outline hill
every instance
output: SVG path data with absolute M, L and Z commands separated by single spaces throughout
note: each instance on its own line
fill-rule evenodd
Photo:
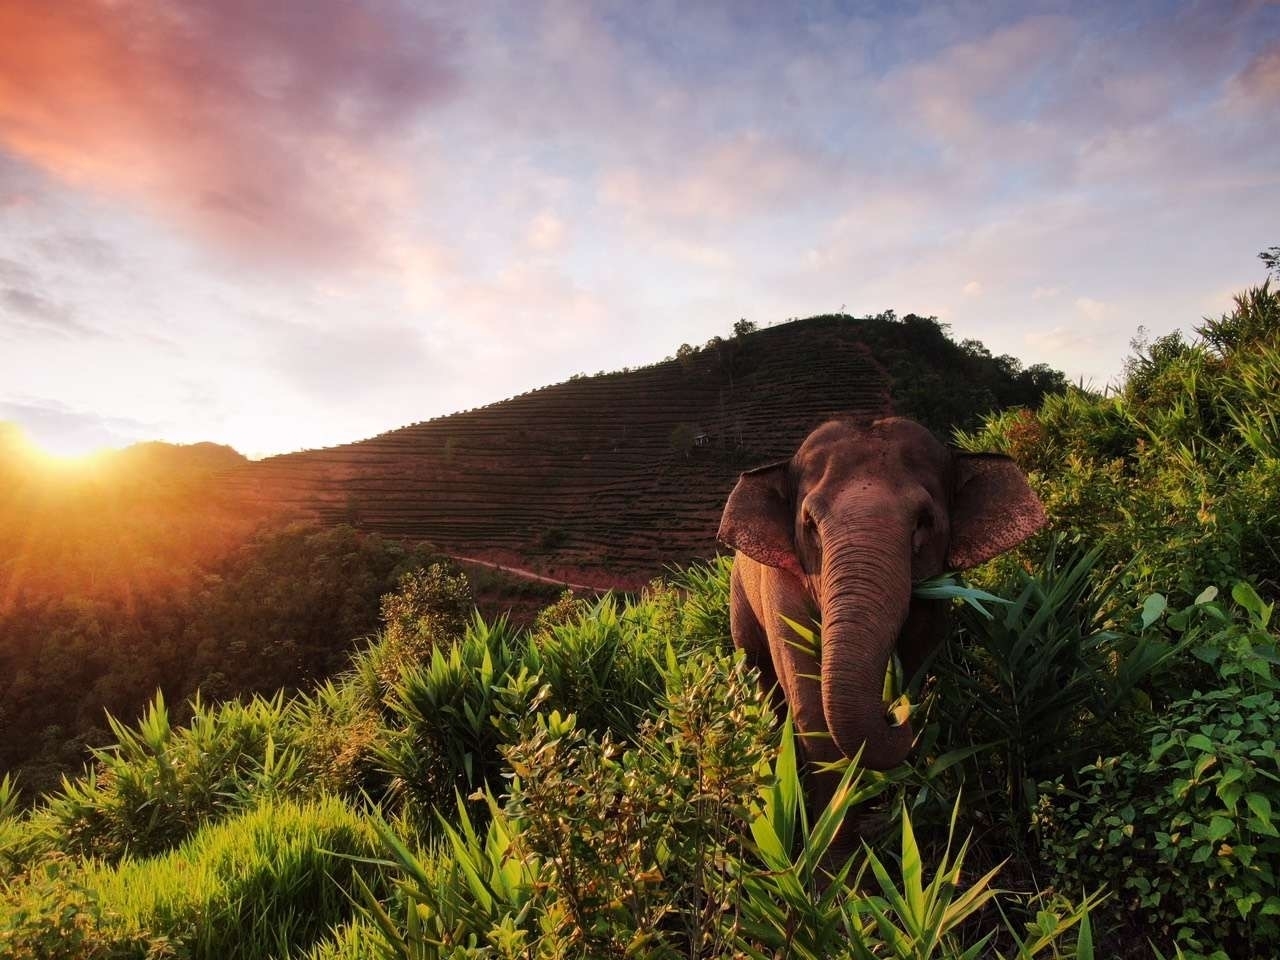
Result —
M 93 455 L 70 467 L 32 453 L 19 429 L 0 422 L 0 613 L 10 610 L 23 599 L 76 596 L 110 599 L 131 604 L 142 595 L 161 594 L 185 586 L 196 572 L 240 544 L 263 518 L 219 483 L 218 477 L 249 461 L 230 447 L 208 443 L 185 445 L 151 442 Z
M 892 312 L 873 317 L 818 316 L 757 331 L 740 322 L 732 339 L 715 338 L 699 350 L 683 345 L 678 356 L 645 368 L 578 378 L 483 407 L 394 430 L 357 443 L 269 458 L 227 473 L 225 483 L 250 502 L 387 535 L 428 540 L 450 555 L 523 568 L 574 582 L 613 587 L 638 586 L 670 564 L 710 556 L 723 501 L 741 469 L 789 455 L 811 428 L 834 415 L 898 413 L 914 417 L 946 437 L 956 427 L 975 426 L 983 414 L 1008 405 L 1036 405 L 1045 391 L 1063 388 L 1062 375 L 1040 364 L 1026 370 L 1012 357 L 993 357 L 977 341 L 953 342 L 935 319 L 909 315 L 899 320 Z

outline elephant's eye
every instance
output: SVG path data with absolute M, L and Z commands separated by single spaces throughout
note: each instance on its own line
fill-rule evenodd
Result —
M 815 545 L 820 546 L 818 535 L 816 518 L 806 509 L 802 513 L 802 524 L 805 535 Z

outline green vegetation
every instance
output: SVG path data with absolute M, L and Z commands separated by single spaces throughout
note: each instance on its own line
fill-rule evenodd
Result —
M 1122 391 L 1107 397 L 1076 391 L 1047 398 L 1039 410 L 1001 413 L 961 441 L 965 447 L 1009 452 L 1027 467 L 1057 530 L 983 572 L 984 585 L 1019 601 L 989 620 L 966 614 L 938 669 L 936 752 L 974 749 L 950 772 L 981 798 L 1003 796 L 966 811 L 976 825 L 987 819 L 999 847 L 1018 857 L 1028 878 L 1069 891 L 1107 885 L 1114 895 L 1094 913 L 1095 924 L 1118 950 L 1145 956 L 1146 942 L 1187 956 L 1264 957 L 1280 953 L 1280 899 L 1276 895 L 1280 837 L 1272 812 L 1280 808 L 1280 757 L 1276 745 L 1280 677 L 1272 602 L 1280 589 L 1280 295 L 1266 283 L 1237 297 L 1234 311 L 1201 324 L 1190 342 L 1177 333 L 1138 346 Z M 1076 541 L 1076 560 L 1045 548 L 1052 535 Z
M 998 894 L 994 875 L 968 874 L 964 842 L 926 870 L 917 851 L 925 850 L 905 816 L 894 855 L 866 847 L 845 862 L 832 844 L 850 806 L 886 794 L 892 783 L 850 769 L 836 805 L 811 824 L 804 813 L 792 734 L 780 730 L 751 673 L 728 647 L 725 610 L 729 565 L 724 559 L 651 587 L 637 600 L 560 601 L 529 631 L 458 615 L 460 582 L 441 568 L 408 576 L 383 606 L 384 629 L 344 675 L 306 696 L 195 706 L 191 725 L 175 729 L 159 700 L 135 726 L 112 724 L 117 744 L 99 752 L 95 770 L 65 783 L 24 814 L 8 801 L 0 825 L 0 952 L 7 956 L 350 957 L 377 956 L 834 956 L 959 957 L 980 944 L 1009 956 L 1088 956 L 1087 901 Z M 844 871 L 851 884 L 827 882 L 826 870 Z
M 526 630 L 472 613 L 466 580 L 445 567 L 415 563 L 381 604 L 381 629 L 345 670 L 305 693 L 191 704 L 186 726 L 173 725 L 161 697 L 132 725 L 114 722 L 92 769 L 22 804 L 13 779 L 0 778 L 0 955 L 7 957 L 517 958 L 680 957 L 1271 957 L 1280 953 L 1280 751 L 1280 682 L 1274 604 L 1278 587 L 1280 298 L 1266 285 L 1241 296 L 1232 314 L 1202 324 L 1193 340 L 1170 336 L 1142 346 L 1116 395 L 1052 394 L 1035 410 L 997 414 L 959 440 L 966 448 L 1010 451 L 1025 464 L 1052 517 L 1052 529 L 973 576 L 986 594 L 931 582 L 920 596 L 955 604 L 955 636 L 906 694 L 921 736 L 910 766 L 876 775 L 848 762 L 834 802 L 811 818 L 803 806 L 791 725 L 778 723 L 727 638 L 728 561 L 694 565 L 630 598 L 560 599 Z M 839 828 L 852 814 L 861 844 Z

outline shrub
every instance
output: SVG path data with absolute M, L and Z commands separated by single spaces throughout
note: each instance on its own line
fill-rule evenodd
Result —
M 1280 770 L 1275 737 L 1280 725 L 1280 683 L 1275 675 L 1276 641 L 1267 631 L 1271 610 L 1244 584 L 1234 591 L 1248 619 L 1232 620 L 1217 606 L 1203 603 L 1195 615 L 1218 621 L 1223 627 L 1195 652 L 1215 664 L 1221 679 L 1218 688 L 1195 692 L 1172 705 L 1148 726 L 1145 746 L 1100 760 L 1080 771 L 1078 787 L 1068 790 L 1061 778 L 1046 787 L 1037 821 L 1045 843 L 1045 856 L 1063 886 L 1110 882 L 1118 888 L 1110 920 L 1118 926 L 1137 923 L 1164 943 L 1177 942 L 1191 956 L 1272 956 L 1280 949 L 1280 897 L 1276 893 L 1280 864 L 1280 835 L 1272 816 L 1280 807 Z
M 384 823 L 379 831 L 399 867 L 398 896 L 388 905 L 366 896 L 366 922 L 378 925 L 384 950 L 392 957 L 809 957 L 975 957 L 998 929 L 1022 958 L 1052 950 L 1071 956 L 1068 931 L 1082 920 L 1084 907 L 1048 904 L 1024 938 L 991 922 L 970 937 L 977 910 L 993 896 L 988 877 L 969 882 L 962 871 L 963 851 L 946 859 L 927 885 L 906 817 L 899 882 L 892 863 L 864 852 L 860 867 L 833 857 L 833 843 L 850 806 L 867 795 L 855 767 L 849 767 L 830 807 L 811 825 L 806 818 L 797 767 L 797 750 L 789 726 L 773 761 L 772 715 L 741 661 L 701 653 L 681 663 L 672 653 L 664 661 L 663 709 L 629 747 L 578 728 L 572 719 L 555 712 L 525 719 L 520 740 L 505 752 L 517 777 L 505 808 L 489 793 L 487 831 L 479 829 L 460 799 L 457 827 L 442 821 L 443 838 L 424 854 L 414 852 Z M 843 880 L 863 873 L 875 875 L 875 893 L 864 894 Z M 1078 956 L 1090 956 L 1087 925 L 1081 928 Z
M 172 848 L 205 823 L 246 806 L 260 796 L 298 789 L 298 755 L 288 748 L 288 707 L 281 694 L 269 700 L 256 698 L 246 704 L 233 701 L 215 707 L 193 702 L 191 722 L 184 728 L 173 728 L 162 695 L 158 695 L 134 729 L 108 717 L 117 744 L 93 751 L 97 765 L 77 781 L 64 778 L 62 788 L 32 820 L 55 847 L 73 853 L 115 860 L 127 853 L 144 856 Z
M 386 960 L 379 944 L 379 931 L 375 925 L 366 921 L 355 921 L 335 928 L 329 937 L 316 943 L 305 956 L 306 960 Z
M 1119 574 L 1099 575 L 1100 550 L 1065 549 L 1060 540 L 1052 540 L 1045 555 L 1030 572 L 1015 568 L 1008 600 L 1001 604 L 963 605 L 957 610 L 957 635 L 936 660 L 938 680 L 924 760 L 941 753 L 964 757 L 953 770 L 963 774 L 970 815 L 984 811 L 1006 828 L 1002 838 L 1014 851 L 1025 855 L 1024 839 L 1037 806 L 1037 783 L 1065 771 L 1071 771 L 1106 742 L 1123 743 L 1129 731 L 1128 714 L 1151 702 L 1139 688 L 1168 663 L 1188 641 L 1168 639 L 1157 619 L 1166 602 L 1158 594 L 1149 597 L 1141 612 L 1127 611 Z
M 504 790 L 501 745 L 512 740 L 514 724 L 536 703 L 543 709 L 573 714 L 579 727 L 590 732 L 609 732 L 622 742 L 634 742 L 646 716 L 650 715 L 663 692 L 663 664 L 669 641 L 680 629 L 667 594 L 655 588 L 635 602 L 624 602 L 609 594 L 588 605 L 579 601 L 563 604 L 533 632 L 522 636 L 503 619 L 490 624 L 476 616 L 458 641 L 434 647 L 425 663 L 406 669 L 384 699 L 391 731 L 374 748 L 378 766 L 392 777 L 391 792 L 412 802 L 420 826 L 431 827 L 430 809 L 446 806 L 456 790 L 466 794 L 486 785 L 498 794 Z
M 625 604 L 608 594 L 589 606 L 584 605 L 577 616 L 533 633 L 521 661 L 526 670 L 547 687 L 545 707 L 576 715 L 580 727 L 599 732 L 609 730 L 626 739 L 635 736 L 644 716 L 650 712 L 662 688 L 660 658 L 670 636 L 658 608 L 646 596 L 640 602 Z
M 387 790 L 386 775 L 378 766 L 377 752 L 386 745 L 390 732 L 383 721 L 379 703 L 371 702 L 359 682 L 349 676 L 338 683 L 328 681 L 294 700 L 291 713 L 292 740 L 301 758 L 300 772 L 309 792 L 335 794 L 354 801 L 363 795 L 380 796 Z
M 1102 549 L 1105 568 L 1133 560 L 1129 575 L 1131 587 L 1141 595 L 1157 590 L 1180 602 L 1190 599 L 1202 584 L 1249 577 L 1273 590 L 1280 580 L 1280 438 L 1274 386 L 1280 376 L 1280 293 L 1266 285 L 1241 295 L 1232 314 L 1201 324 L 1195 343 L 1174 335 L 1149 345 L 1128 363 L 1129 379 L 1117 395 L 1099 396 L 1080 391 L 1047 397 L 1038 413 L 1008 412 L 988 418 L 981 432 L 957 435 L 966 449 L 1000 451 L 1013 455 L 1025 469 L 1058 527 L 1068 529 Z
M 756 691 L 754 679 L 740 664 L 731 671 L 706 654 L 677 665 L 673 654 L 668 663 L 663 715 L 645 725 L 632 749 L 624 749 L 607 734 L 597 739 L 546 723 L 506 752 L 518 778 L 509 812 L 522 824 L 517 847 L 542 867 L 550 899 L 545 909 L 559 924 L 550 932 L 591 956 L 643 953 L 660 955 L 713 953 L 723 941 L 719 917 L 729 891 L 728 861 L 750 817 L 749 801 L 761 784 L 761 771 L 772 739 L 773 716 Z
M 461 638 L 450 645 L 434 647 L 425 663 L 406 669 L 385 699 L 393 726 L 385 744 L 376 749 L 379 766 L 390 775 L 393 794 L 412 803 L 420 822 L 430 824 L 432 807 L 447 805 L 457 789 L 467 795 L 486 782 L 498 788 L 502 761 L 498 749 L 502 737 L 495 721 L 503 712 L 521 713 L 532 694 L 532 680 L 526 680 L 514 692 L 507 689 L 517 680 L 519 654 L 515 632 L 504 618 L 488 625 L 476 615 Z
M 27 844 L 30 833 L 26 823 L 21 819 L 19 808 L 20 797 L 15 780 L 7 772 L 0 780 L 0 883 L 12 873 L 16 872 L 25 861 L 24 850 Z
M 729 618 L 729 601 L 730 579 L 733 563 L 732 556 L 718 556 L 705 563 L 695 563 L 675 572 L 673 579 L 676 588 L 685 594 L 685 600 L 679 611 L 679 632 L 688 648 L 730 650 L 732 645 Z
M 465 574 L 446 564 L 435 563 L 428 568 L 406 573 L 400 578 L 397 591 L 383 596 L 381 603 L 381 613 L 384 629 L 379 641 L 357 658 L 356 670 L 367 678 L 370 696 L 374 698 L 398 684 L 402 670 L 426 661 L 434 647 L 448 643 L 462 634 L 471 618 L 474 604 L 470 583 Z
M 535 634 L 548 630 L 555 626 L 569 623 L 579 618 L 587 608 L 585 602 L 577 598 L 571 589 L 566 589 L 560 593 L 555 602 L 543 608 L 537 615 L 533 624 L 531 632 Z

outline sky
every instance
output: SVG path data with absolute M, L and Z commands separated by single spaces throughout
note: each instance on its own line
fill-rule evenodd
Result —
M 1233 294 L 1264 279 L 1257 252 L 1280 242 L 1280 3 L 1074 3 L 422 2 L 323 0 L 0 0 L 0 419 L 18 422 L 39 445 L 64 454 L 144 439 L 227 442 L 251 457 L 334 444 L 502 399 L 573 375 L 652 363 L 749 320 L 762 325 L 823 312 L 930 314 L 997 353 L 1050 364 L 1097 388 L 1114 382 L 1140 324 L 1156 336 L 1228 310 Z

